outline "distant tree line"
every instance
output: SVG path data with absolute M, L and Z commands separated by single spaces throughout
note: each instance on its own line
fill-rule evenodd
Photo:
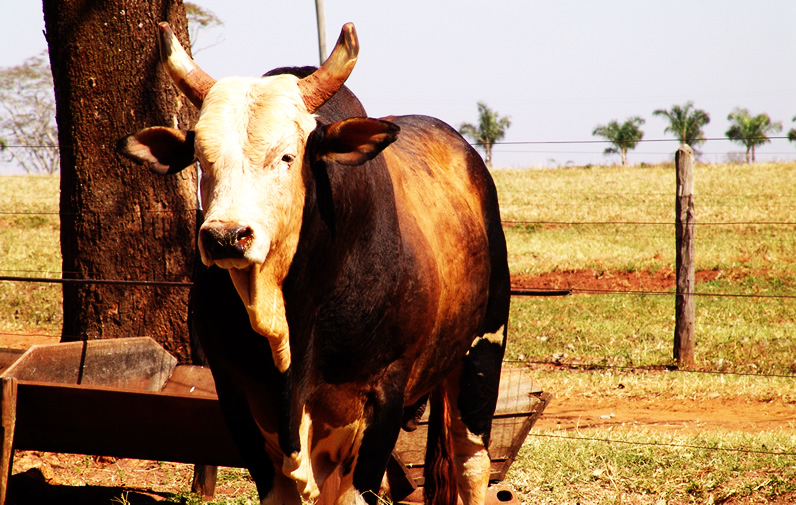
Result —
M 59 170 L 59 154 L 57 149 L 58 137 L 55 116 L 55 101 L 52 76 L 47 51 L 26 59 L 21 65 L 0 69 L 0 147 L 2 158 L 6 161 L 15 161 L 26 173 L 43 174 L 52 174 Z
M 728 139 L 741 144 L 746 148 L 746 163 L 755 162 L 755 150 L 757 146 L 770 142 L 769 135 L 782 131 L 782 123 L 772 121 L 768 114 L 762 113 L 754 116 L 749 113 L 748 109 L 737 107 L 727 116 L 730 126 L 725 133 Z M 695 108 L 692 100 L 681 106 L 673 105 L 670 110 L 660 109 L 653 111 L 653 115 L 666 118 L 669 124 L 664 131 L 673 135 L 683 144 L 689 145 L 698 156 L 697 146 L 705 142 L 703 127 L 710 122 L 710 116 L 706 111 Z M 593 131 L 593 135 L 603 137 L 610 142 L 611 146 L 605 149 L 606 154 L 621 153 L 622 165 L 626 164 L 627 151 L 634 149 L 645 133 L 639 128 L 645 120 L 635 115 L 621 123 L 614 120 L 605 125 L 598 125 Z M 788 133 L 788 139 L 796 143 L 796 129 L 791 129 Z

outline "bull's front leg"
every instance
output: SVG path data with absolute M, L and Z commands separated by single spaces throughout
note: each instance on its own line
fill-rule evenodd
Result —
M 340 469 L 341 479 L 339 496 L 336 505 L 347 505 L 362 504 L 375 505 L 380 502 L 379 493 L 389 459 L 398 437 L 403 416 L 405 380 L 393 380 L 379 386 L 378 390 L 370 393 L 364 407 L 365 415 L 363 429 L 358 451 L 351 460 L 342 462 Z
M 275 470 L 274 455 L 282 454 L 275 435 L 268 436 L 269 430 L 275 433 L 278 421 L 274 415 L 276 400 L 267 393 L 274 390 L 273 381 L 276 371 L 269 373 L 270 350 L 267 341 L 251 329 L 245 309 L 238 298 L 228 272 L 215 267 L 208 268 L 199 265 L 196 272 L 191 300 L 190 318 L 193 335 L 198 339 L 213 374 L 220 407 L 230 434 L 255 483 L 262 503 L 301 504 L 295 484 Z M 277 460 L 281 463 L 281 455 Z

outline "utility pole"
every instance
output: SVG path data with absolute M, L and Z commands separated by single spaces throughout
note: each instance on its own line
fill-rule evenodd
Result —
M 317 27 L 319 48 L 319 55 L 320 65 L 324 62 L 328 55 L 327 50 L 326 39 L 325 16 L 323 2 L 323 0 L 315 0 L 316 8 Z

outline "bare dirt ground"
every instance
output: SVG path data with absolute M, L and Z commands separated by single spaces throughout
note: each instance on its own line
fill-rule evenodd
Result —
M 667 291 L 675 288 L 676 277 L 674 269 L 660 269 L 654 272 L 646 271 L 622 272 L 601 272 L 589 269 L 582 270 L 553 272 L 535 276 L 525 275 L 512 277 L 512 288 L 517 289 L 570 289 L 592 291 Z M 721 277 L 731 277 L 738 274 L 715 270 L 696 271 L 695 280 L 697 284 L 708 281 L 716 280 Z
M 641 427 L 655 431 L 698 432 L 706 430 L 743 431 L 751 429 L 758 431 L 772 431 L 796 428 L 796 405 L 780 401 L 762 402 L 743 401 L 736 398 L 720 398 L 696 401 L 687 400 L 608 398 L 559 397 L 553 399 L 536 425 L 539 430 L 559 429 L 564 430 L 600 430 L 627 427 Z
M 9 485 L 9 504 L 25 505 L 45 503 L 73 504 L 146 504 L 160 502 L 166 498 L 186 493 L 191 489 L 192 465 L 88 456 L 18 451 L 15 457 L 13 472 Z M 535 426 L 540 430 L 579 430 L 600 431 L 639 427 L 651 430 L 693 432 L 708 429 L 732 431 L 796 429 L 796 405 L 779 401 L 765 402 L 740 401 L 736 398 L 719 398 L 697 401 L 664 399 L 622 399 L 594 396 L 571 395 L 555 397 Z M 675 280 L 674 271 L 664 269 L 656 272 L 600 273 L 595 271 L 559 272 L 532 277 L 517 277 L 512 280 L 514 289 L 553 289 L 666 291 L 673 289 Z M 235 469 L 222 469 L 217 488 L 217 494 L 229 496 L 245 495 L 253 490 L 253 484 L 238 477 L 244 473 Z M 23 348 L 38 343 L 54 343 L 52 338 L 27 337 L 19 341 L 9 341 L 4 335 L 0 341 L 2 347 Z M 715 271 L 696 272 L 697 283 L 732 274 Z M 728 412 L 739 413 L 729 417 Z

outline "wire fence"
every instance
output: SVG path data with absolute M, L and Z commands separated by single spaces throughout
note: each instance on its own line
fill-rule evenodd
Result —
M 558 155 L 562 154 L 573 155 L 590 155 L 605 154 L 605 151 L 598 151 L 538 149 L 532 150 L 502 149 L 520 146 L 574 146 L 579 145 L 592 146 L 612 145 L 615 143 L 605 139 L 575 139 L 571 140 L 533 140 L 511 141 L 497 141 L 492 143 L 494 152 L 512 155 L 525 153 L 530 154 Z M 725 137 L 703 137 L 693 141 L 698 145 L 704 143 L 713 144 L 721 142 L 733 142 L 740 143 L 739 149 L 744 149 L 743 144 L 750 141 L 757 142 L 758 150 L 771 141 L 792 141 L 787 135 L 773 135 L 761 137 L 751 137 L 732 139 Z M 672 138 L 639 139 L 627 153 L 629 155 L 640 155 L 663 156 L 672 155 L 671 151 L 650 152 L 652 151 L 634 152 L 635 145 L 661 144 L 665 145 L 674 143 L 679 144 L 681 140 Z M 4 145 L 4 148 L 11 151 L 18 150 L 34 150 L 45 149 L 58 151 L 62 147 L 56 144 L 23 144 L 16 143 Z M 743 155 L 743 151 L 706 151 L 702 150 L 699 155 L 706 156 L 720 156 L 739 157 Z M 759 153 L 768 156 L 781 156 L 790 159 L 796 159 L 796 149 L 789 151 L 779 151 L 775 152 L 767 151 Z M 472 146 L 478 148 L 484 147 L 482 142 L 470 142 Z
M 193 284 L 189 282 L 160 279 L 105 279 L 91 276 L 82 278 L 76 276 L 86 275 L 77 272 L 0 269 L 0 281 L 57 284 L 110 285 L 190 288 Z M 538 288 L 512 289 L 512 296 L 564 296 L 574 294 L 668 296 L 675 296 L 675 291 L 582 288 L 574 287 L 564 289 Z M 545 226 L 568 227 L 582 226 L 591 227 L 620 226 L 665 227 L 673 229 L 675 222 L 631 221 L 561 221 L 539 220 L 503 220 L 504 226 Z M 726 222 L 696 222 L 695 227 L 750 227 L 759 226 L 796 227 L 796 221 L 728 221 Z M 763 299 L 767 298 L 796 299 L 796 294 L 785 294 L 771 295 L 755 293 L 697 292 L 687 294 L 706 297 Z M 77 214 L 57 211 L 16 211 L 0 210 L 0 216 L 54 216 L 63 217 Z M 196 213 L 195 209 L 158 209 L 156 210 L 139 210 L 138 213 L 153 214 L 176 213 Z M 748 240 L 757 240 L 753 235 Z M 785 196 L 796 199 L 796 195 Z M 115 215 L 114 219 L 121 217 Z
M 522 141 L 495 141 L 492 145 L 560 145 L 583 144 L 612 144 L 612 141 L 603 139 L 576 139 L 572 140 L 556 140 L 552 141 L 548 140 Z M 789 140 L 788 136 L 773 136 L 749 137 L 740 137 L 731 139 L 727 137 L 703 137 L 693 140 L 697 144 L 707 142 L 724 141 L 735 142 L 752 141 Z M 40 149 L 60 149 L 60 146 L 56 144 L 7 144 L 5 148 Z M 680 139 L 672 138 L 644 139 L 642 138 L 634 143 L 680 143 Z M 483 142 L 472 142 L 471 145 L 476 146 L 483 145 Z
M 79 275 L 75 272 L 27 270 L 0 270 L 0 281 L 24 283 L 106 285 L 182 289 L 189 289 L 193 283 L 160 279 L 137 279 L 69 278 Z M 559 359 L 543 360 L 514 361 L 513 364 L 560 367 L 590 371 L 618 370 L 631 372 L 642 371 L 663 371 L 691 374 L 710 374 L 724 376 L 747 376 L 762 380 L 767 378 L 794 379 L 796 375 L 769 373 L 746 373 L 727 371 L 693 370 L 681 369 L 671 366 L 628 366 L 599 363 L 568 362 Z M 542 438 L 571 440 L 576 442 L 618 444 L 720 451 L 790 457 L 796 457 L 796 452 L 693 445 L 655 442 L 637 442 L 603 437 L 566 435 L 532 432 L 530 436 Z M 504 226 L 519 226 L 585 227 L 594 230 L 606 227 L 627 227 L 674 228 L 675 221 L 621 221 L 617 220 L 601 221 L 573 220 L 504 220 Z M 622 295 L 661 296 L 674 297 L 676 292 L 661 290 L 600 289 L 574 287 L 565 289 L 512 289 L 512 296 Z M 796 227 L 796 221 L 743 221 L 732 221 L 696 222 L 696 227 L 758 227 L 762 226 L 786 228 Z M 694 295 L 702 297 L 731 298 L 756 300 L 780 299 L 787 300 L 796 299 L 796 294 L 768 294 L 733 292 L 713 293 L 694 292 Z M 0 210 L 0 217 L 29 216 L 65 217 L 76 214 L 57 211 L 32 211 Z M 63 334 L 0 331 L 0 337 L 39 337 L 62 338 Z M 607 143 L 605 141 L 559 141 L 555 142 L 507 142 L 502 145 L 535 144 Z M 758 194 L 747 194 L 738 196 L 761 198 L 776 197 L 785 203 L 796 199 L 795 194 L 762 195 Z M 159 214 L 164 213 L 195 213 L 195 209 L 139 210 L 143 213 Z M 661 193 L 653 196 L 671 198 L 671 193 Z M 670 138 L 644 142 L 671 142 Z M 724 202 L 720 206 L 733 206 L 732 202 Z M 614 195 L 607 191 L 604 195 Z

